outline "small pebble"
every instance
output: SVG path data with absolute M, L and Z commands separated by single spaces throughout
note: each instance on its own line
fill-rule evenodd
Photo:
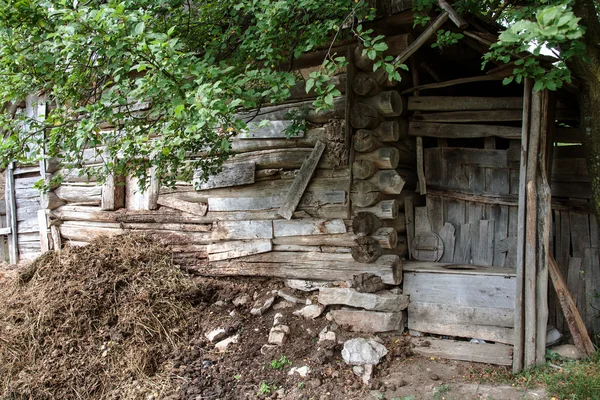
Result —
M 439 380 L 440 379 L 438 375 L 433 373 L 432 373 L 429 375 L 430 379 L 431 379 L 435 381 Z

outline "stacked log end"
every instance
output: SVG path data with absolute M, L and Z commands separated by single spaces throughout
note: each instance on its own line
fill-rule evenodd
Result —
M 364 71 L 355 74 L 353 89 L 357 96 L 350 115 L 350 121 L 354 130 L 353 140 L 354 160 L 352 166 L 352 175 L 353 179 L 350 196 L 353 210 L 353 231 L 358 237 L 351 253 L 354 259 L 361 262 L 372 262 L 382 255 L 393 254 L 406 259 L 407 253 L 405 219 L 402 210 L 404 206 L 403 196 L 414 192 L 415 174 L 414 151 L 408 133 L 408 123 L 404 116 L 407 110 L 406 99 L 399 94 L 401 88 L 411 84 L 410 77 L 403 74 L 401 83 L 389 80 L 387 73 L 380 69 L 372 73 L 372 64 L 361 55 L 359 49 L 355 54 L 355 65 Z M 382 240 L 382 235 L 387 236 L 389 247 Z M 395 235 L 388 236 L 393 231 Z

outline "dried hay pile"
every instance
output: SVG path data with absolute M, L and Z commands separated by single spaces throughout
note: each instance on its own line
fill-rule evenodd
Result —
M 168 358 L 188 343 L 191 332 L 190 320 L 195 317 L 195 310 L 185 296 L 195 290 L 195 285 L 172 264 L 170 252 L 141 236 L 130 235 L 113 238 L 98 239 L 87 247 L 65 249 L 60 254 L 49 252 L 42 256 L 21 273 L 13 288 L 0 293 L 0 399 L 59 399 L 163 398 L 177 389 L 168 371 Z

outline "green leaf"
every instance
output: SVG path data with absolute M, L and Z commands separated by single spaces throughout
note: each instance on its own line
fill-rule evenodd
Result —
M 136 36 L 140 36 L 144 31 L 145 27 L 145 23 L 143 22 L 138 22 L 140 23 L 136 24 L 134 31 L 134 33 Z
M 309 93 L 314 86 L 315 84 L 315 82 L 313 78 L 311 78 L 306 81 L 306 93 Z

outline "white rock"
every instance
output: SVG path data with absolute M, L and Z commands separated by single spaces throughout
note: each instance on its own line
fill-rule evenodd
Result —
M 218 351 L 222 353 L 227 351 L 227 347 L 231 344 L 234 343 L 238 343 L 239 337 L 239 335 L 235 335 L 216 343 L 215 347 Z
M 275 300 L 275 296 L 268 296 L 270 297 L 266 297 L 263 301 L 257 300 L 254 305 L 250 312 L 252 315 L 259 316 L 261 315 L 265 312 L 271 307 Z
M 551 351 L 558 354 L 563 358 L 576 360 L 584 358 L 583 357 L 579 350 L 573 345 L 569 344 L 564 344 L 562 345 L 555 346 L 549 349 Z
M 226 331 L 222 328 L 217 328 L 205 334 L 205 337 L 211 342 L 217 342 L 227 337 L 228 336 Z
M 311 304 L 313 303 L 309 300 L 311 299 L 306 299 L 295 296 L 289 288 L 285 288 L 278 291 L 278 296 L 290 302 L 297 304 Z
M 329 330 L 328 327 L 324 327 L 319 334 L 319 337 L 318 342 L 320 343 L 324 341 L 331 341 L 335 342 L 337 338 L 335 332 Z
M 251 297 L 249 295 L 245 294 L 235 298 L 232 302 L 235 306 L 242 306 L 247 304 L 251 301 Z
M 333 320 L 339 325 L 348 327 L 353 331 L 358 332 L 373 333 L 395 331 L 402 329 L 406 320 L 406 315 L 404 311 L 398 312 L 387 312 L 371 311 L 351 309 L 344 309 L 340 310 L 334 310 L 330 311 Z
M 368 386 L 370 382 L 372 376 L 373 370 L 373 365 L 369 364 L 365 364 L 367 365 L 357 366 L 353 366 L 353 370 L 354 374 L 360 377 L 361 377 L 363 384 Z
M 237 314 L 235 310 L 232 310 L 229 314 L 230 317 L 235 317 Z
M 285 281 L 285 285 L 290 288 L 302 291 L 309 292 L 317 290 L 321 287 L 332 287 L 332 282 L 313 281 L 293 279 L 289 279 Z
M 285 343 L 287 339 L 287 335 L 289 334 L 290 330 L 288 326 L 284 325 L 277 325 L 279 326 L 272 327 L 269 333 L 268 343 L 276 345 L 281 346 Z
M 271 344 L 264 344 L 261 348 L 260 353 L 261 351 L 261 354 L 265 355 L 273 353 L 276 349 L 279 349 L 279 346 Z
M 273 326 L 281 325 L 283 321 L 284 315 L 280 313 L 277 313 L 274 315 L 274 319 Z
M 400 294 L 394 294 L 388 291 L 384 291 L 376 293 L 362 293 L 350 288 L 321 288 L 319 291 L 318 302 L 324 305 L 346 305 L 369 310 L 395 312 L 403 310 L 407 308 L 409 303 L 409 296 Z
M 562 334 L 554 327 L 549 325 L 547 328 L 546 347 L 548 347 L 552 346 L 556 344 L 561 340 L 562 336 Z
M 325 307 L 321 305 L 317 304 L 313 305 L 308 305 L 298 310 L 293 313 L 294 315 L 303 317 L 309 319 L 314 319 L 318 317 L 322 314 L 325 309 Z
M 275 310 L 279 310 L 284 309 L 291 308 L 295 306 L 295 304 L 285 300 L 283 300 L 274 304 L 272 307 Z
M 296 373 L 302 377 L 303 378 L 305 378 L 308 374 L 310 372 L 310 368 L 307 366 L 303 366 L 301 367 L 292 367 L 288 373 L 288 375 L 293 375 Z
M 384 357 L 388 352 L 387 348 L 383 345 L 371 339 L 355 338 L 345 342 L 342 351 L 342 356 L 345 362 L 350 365 L 365 365 L 369 364 L 373 365 L 377 365 L 382 357 Z

